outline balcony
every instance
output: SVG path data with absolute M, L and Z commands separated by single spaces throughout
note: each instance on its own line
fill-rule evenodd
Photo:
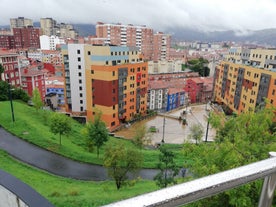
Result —
M 108 205 L 105 207 L 125 207 L 132 206 L 130 207 L 147 206 L 161 206 L 163 207 L 184 205 L 223 192 L 256 180 L 264 178 L 263 188 L 259 199 L 259 203 L 258 207 L 271 207 L 276 183 L 276 152 L 271 152 L 270 154 L 271 158 L 233 169 L 198 179 L 149 193 L 125 200 Z

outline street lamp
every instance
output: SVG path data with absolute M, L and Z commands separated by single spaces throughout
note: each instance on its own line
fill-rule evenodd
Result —
M 161 142 L 164 143 L 165 141 L 164 142 L 165 129 L 165 117 L 164 115 L 163 122 L 163 134 Z
M 12 118 L 13 124 L 15 121 L 14 112 L 13 105 L 12 96 L 11 89 L 12 91 L 11 86 L 10 80 L 8 74 L 7 77 L 9 88 L 8 87 L 9 97 L 11 109 Z

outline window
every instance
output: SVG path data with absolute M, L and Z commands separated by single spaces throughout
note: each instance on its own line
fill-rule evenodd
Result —
M 91 74 L 94 74 L 94 70 L 91 70 Z
M 83 100 L 80 100 L 80 104 L 83 104 Z
M 78 69 L 81 69 L 81 65 L 78 65 Z
M 78 75 L 80 78 L 82 76 L 81 72 L 79 72 Z
M 79 90 L 82 90 L 82 86 L 81 87 L 80 85 Z
M 77 50 L 77 54 L 80 54 L 80 50 Z
M 81 93 L 78 95 L 81 97 L 83 97 L 83 94 Z
M 108 65 L 108 61 L 106 61 L 106 65 Z
M 80 56 L 79 58 L 78 56 L 78 62 L 82 61 L 81 60 Z
M 83 107 L 80 107 L 80 111 L 83 111 Z
M 113 110 L 115 110 L 115 105 L 113 105 Z
M 115 112 L 113 115 L 113 118 L 117 117 L 116 116 Z
M 112 75 L 115 76 L 115 71 L 112 71 Z
M 82 82 L 81 78 L 79 81 L 79 84 L 83 83 Z
M 113 122 L 112 121 L 111 126 L 115 126 L 115 122 Z
M 88 51 L 88 55 L 91 55 L 91 53 L 92 52 Z

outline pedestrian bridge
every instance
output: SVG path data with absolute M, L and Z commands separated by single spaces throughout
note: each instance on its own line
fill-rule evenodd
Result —
M 264 160 L 240 167 L 205 177 L 159 190 L 122 201 L 107 205 L 109 207 L 135 207 L 146 206 L 150 207 L 157 206 L 167 207 L 184 205 L 225 191 L 245 184 L 256 180 L 264 178 L 263 186 L 259 201 L 258 207 L 271 207 L 276 183 L 276 152 L 271 152 L 269 159 Z

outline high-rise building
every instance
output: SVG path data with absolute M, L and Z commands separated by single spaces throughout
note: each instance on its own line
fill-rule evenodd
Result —
M 13 28 L 22 28 L 26 27 L 33 26 L 33 21 L 30 19 L 28 19 L 23 17 L 20 17 L 16 18 L 11 18 L 10 21 L 10 27 L 12 32 L 13 30 Z
M 57 36 L 61 38 L 67 38 L 76 39 L 78 36 L 78 32 L 74 29 L 73 25 L 69 24 L 62 23 L 58 24 L 54 19 L 50 18 L 41 18 L 40 20 L 40 24 L 42 32 L 42 35 L 53 36 Z
M 153 59 L 154 61 L 163 60 L 168 60 L 170 56 L 169 55 L 171 44 L 171 35 L 162 33 L 163 32 L 159 32 L 155 34 L 154 33 L 153 40 Z
M 139 115 L 143 115 L 146 113 L 147 99 L 147 86 L 148 82 L 147 63 L 143 61 L 140 53 L 137 48 L 122 46 L 96 46 L 80 44 L 68 44 L 68 53 L 63 52 L 64 56 L 65 72 L 65 96 L 67 110 L 74 114 L 87 115 L 87 120 L 92 120 L 98 111 L 102 111 L 102 119 L 106 124 L 110 131 L 114 130 L 123 122 L 132 120 Z M 66 50 L 65 46 L 61 46 L 63 50 Z
M 40 20 L 40 24 L 42 35 L 53 36 L 51 35 L 56 35 L 57 25 L 56 21 L 54 19 L 50 18 L 41 18 Z
M 145 26 L 136 26 L 129 24 L 130 25 L 114 24 L 107 24 L 100 22 L 98 22 L 96 26 L 96 34 L 98 38 L 105 38 L 105 44 L 118 45 L 125 45 L 131 47 L 138 47 L 140 51 L 143 55 L 145 60 L 150 60 L 152 59 L 153 47 L 153 29 L 149 28 Z

